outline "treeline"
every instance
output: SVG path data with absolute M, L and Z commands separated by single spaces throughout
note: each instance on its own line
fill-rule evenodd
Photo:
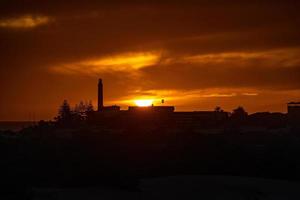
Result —
M 71 107 L 67 100 L 64 100 L 62 104 L 59 108 L 58 115 L 54 119 L 57 124 L 62 125 L 70 125 L 74 124 L 79 123 L 86 120 L 89 113 L 94 111 L 94 109 L 93 105 L 91 101 L 87 102 L 80 101 L 79 103 L 74 106 L 74 108 Z

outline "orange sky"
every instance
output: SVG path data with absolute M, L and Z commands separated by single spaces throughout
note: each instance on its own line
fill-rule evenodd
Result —
M 265 111 L 275 111 L 286 112 L 286 102 L 300 100 L 300 15 L 298 10 L 300 2 L 292 0 L 257 0 L 249 1 L 243 0 L 187 1 L 121 1 L 115 0 L 105 3 L 98 1 L 73 1 L 69 3 L 57 0 L 47 1 L 12 1 L 1 1 L 0 12 L 0 46 L 1 50 L 0 81 L 0 120 L 28 120 L 51 119 L 56 115 L 58 107 L 65 98 L 73 105 L 81 100 L 92 100 L 96 106 L 98 77 L 104 80 L 105 105 L 118 104 L 125 108 L 133 104 L 135 99 L 154 99 L 154 105 L 160 105 L 161 99 L 165 99 L 165 105 L 175 105 L 177 110 L 211 110 L 218 105 L 228 112 L 240 105 L 250 112 Z

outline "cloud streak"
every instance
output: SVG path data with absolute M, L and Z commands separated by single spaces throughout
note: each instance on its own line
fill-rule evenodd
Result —
M 13 18 L 1 19 L 0 20 L 0 27 L 3 28 L 11 28 L 15 29 L 22 28 L 26 29 L 29 28 L 33 28 L 39 26 L 44 25 L 50 22 L 50 18 L 46 16 L 39 16 L 26 15 L 22 16 Z
M 73 75 L 78 75 L 78 74 L 82 75 L 97 76 L 102 72 L 112 73 L 113 72 L 124 72 L 128 73 L 135 72 L 144 67 L 156 65 L 158 62 L 160 57 L 159 53 L 149 52 L 138 52 L 136 53 L 129 53 L 117 55 L 108 56 L 100 58 L 89 59 L 82 61 L 50 67 L 50 70 L 54 72 Z
M 145 90 L 154 89 L 195 89 L 199 88 L 203 89 L 210 88 L 246 88 L 244 87 L 259 89 L 263 88 L 280 90 L 287 89 L 296 89 L 300 87 L 300 83 L 297 77 L 300 76 L 300 48 L 284 48 L 265 51 L 254 51 L 225 52 L 194 55 L 179 55 L 161 51 L 139 52 L 132 52 L 97 58 L 80 60 L 75 62 L 58 65 L 50 68 L 52 72 L 72 75 L 91 76 L 96 78 L 106 73 L 123 72 L 128 76 L 132 76 L 136 82 L 139 82 L 139 86 Z

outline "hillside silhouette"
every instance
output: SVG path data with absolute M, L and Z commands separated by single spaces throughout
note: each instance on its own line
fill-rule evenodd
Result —
M 300 181 L 300 141 L 298 124 L 299 116 L 299 104 L 293 102 L 288 104 L 288 114 L 263 112 L 249 114 L 241 105 L 231 112 L 225 112 L 219 106 L 213 111 L 175 112 L 173 107 L 154 106 L 146 107 L 131 107 L 127 110 L 120 110 L 118 106 L 105 107 L 101 99 L 103 94 L 100 88 L 100 104 L 96 112 L 91 102 L 81 102 L 72 108 L 66 99 L 64 100 L 54 121 L 41 121 L 37 124 L 17 132 L 9 131 L 2 131 L 0 136 L 1 168 L 1 188 L 7 188 L 8 193 L 28 195 L 28 188 L 37 187 L 50 187 L 59 188 L 101 186 L 116 188 L 128 191 L 139 191 L 140 180 L 147 178 L 162 177 L 180 175 L 220 175 L 276 179 Z

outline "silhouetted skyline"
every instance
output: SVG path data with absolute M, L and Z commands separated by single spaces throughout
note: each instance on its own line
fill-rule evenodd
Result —
M 300 199 L 300 56 L 300 0 L 135 0 L 74 0 L 70 1 L 56 0 L 0 0 L 0 152 L 1 160 L 0 199 L 112 199 L 116 198 L 143 199 L 241 199 Z

